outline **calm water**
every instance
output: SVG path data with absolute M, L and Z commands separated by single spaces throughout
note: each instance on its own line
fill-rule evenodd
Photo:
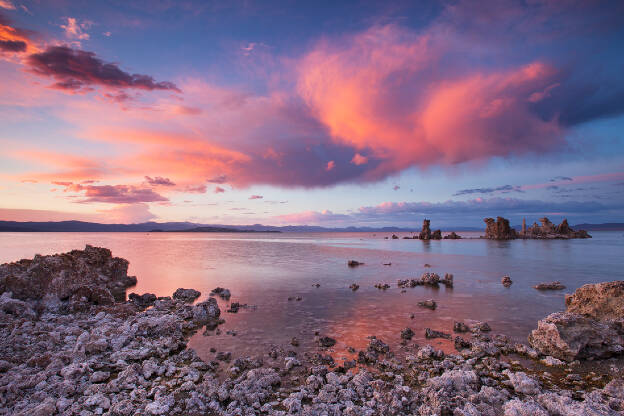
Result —
M 384 240 L 385 233 L 308 233 L 258 234 L 161 233 L 0 233 L 0 263 L 81 248 L 86 244 L 109 247 L 115 255 L 130 260 L 130 274 L 138 276 L 138 285 L 128 292 L 151 292 L 161 296 L 171 295 L 178 287 L 199 289 L 205 297 L 216 286 L 228 287 L 233 295 L 231 300 L 257 306 L 234 314 L 225 313 L 227 303 L 218 299 L 226 322 L 220 335 L 195 335 L 190 343 L 202 356 L 210 358 L 209 347 L 232 351 L 235 356 L 265 353 L 271 344 L 289 347 L 291 337 L 298 337 L 302 349 L 312 348 L 315 330 L 338 339 L 336 353 L 344 355 L 346 345 L 361 349 L 367 342 L 366 336 L 375 335 L 392 344 L 400 342 L 400 330 L 409 325 L 416 333 L 415 342 L 424 343 L 424 327 L 450 332 L 455 320 L 486 320 L 494 330 L 523 341 L 539 319 L 552 312 L 564 309 L 564 295 L 587 283 L 624 279 L 624 233 L 620 232 L 592 232 L 594 239 L 549 241 L 521 240 L 500 242 L 474 239 L 423 242 L 418 240 Z M 397 279 L 418 277 L 425 271 L 455 274 L 454 289 L 411 288 L 404 294 L 396 286 Z M 569 289 L 556 292 L 538 292 L 531 287 L 541 281 L 561 280 Z M 415 304 L 430 297 L 439 303 L 435 311 L 420 308 Z M 503 288 L 499 279 L 508 273 L 514 282 L 510 288 Z M 347 259 L 363 261 L 365 265 L 355 268 L 347 268 Z M 392 286 L 388 291 L 380 291 L 372 286 L 382 281 Z M 431 340 L 446 350 L 453 349 L 447 340 Z M 354 282 L 361 286 L 356 293 L 347 287 Z M 302 301 L 287 301 L 292 296 L 302 296 Z M 236 336 L 225 334 L 229 329 L 237 332 Z M 476 236 L 480 234 L 463 232 L 463 236 Z

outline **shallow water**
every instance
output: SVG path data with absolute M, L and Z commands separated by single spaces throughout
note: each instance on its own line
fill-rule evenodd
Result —
M 197 333 L 190 344 L 204 357 L 211 358 L 209 347 L 233 352 L 235 356 L 265 354 L 271 344 L 288 347 L 292 336 L 300 340 L 302 350 L 312 349 L 315 331 L 337 338 L 336 354 L 344 355 L 345 346 L 364 347 L 368 335 L 376 335 L 392 345 L 400 342 L 400 330 L 408 326 L 414 330 L 416 343 L 429 343 L 451 351 L 451 342 L 443 340 L 424 340 L 424 329 L 428 327 L 450 333 L 455 320 L 487 320 L 495 333 L 504 333 L 519 341 L 524 341 L 539 319 L 552 312 L 564 309 L 564 295 L 587 283 L 624 279 L 624 236 L 621 232 L 593 232 L 594 239 L 544 241 L 538 240 L 492 241 L 480 239 L 448 240 L 424 242 L 419 240 L 385 240 L 386 233 L 303 233 L 263 234 L 163 233 L 0 233 L 0 263 L 33 257 L 36 253 L 49 254 L 84 248 L 85 244 L 109 247 L 115 255 L 130 260 L 130 273 L 138 277 L 138 285 L 128 292 L 151 292 L 161 296 L 169 296 L 179 287 L 200 289 L 203 298 L 216 286 L 228 287 L 233 295 L 231 300 L 257 306 L 253 309 L 241 309 L 238 314 L 224 313 L 229 303 L 219 300 L 225 322 L 220 335 Z M 398 279 L 419 277 L 425 271 L 455 274 L 454 289 L 418 287 L 409 289 L 404 293 L 395 285 Z M 531 287 L 539 282 L 557 280 L 568 286 L 565 291 L 539 292 Z M 419 308 L 416 302 L 434 298 L 439 305 L 435 311 Z M 513 286 L 504 288 L 499 280 L 506 274 L 511 275 Z M 345 264 L 349 258 L 364 262 L 363 266 L 350 268 Z M 375 283 L 389 283 L 392 287 L 384 292 L 374 288 Z M 354 293 L 348 288 L 351 283 L 359 283 L 360 289 Z M 474 238 L 480 233 L 459 233 Z M 227 335 L 227 330 L 236 331 L 237 336 Z M 301 301 L 287 299 L 301 296 Z

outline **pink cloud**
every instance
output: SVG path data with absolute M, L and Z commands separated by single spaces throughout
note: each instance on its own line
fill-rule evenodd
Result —
M 332 160 L 327 163 L 325 170 L 329 172 L 335 168 L 335 161 Z
M 356 153 L 352 159 L 351 162 L 352 163 L 359 166 L 360 165 L 366 164 L 368 162 L 368 158 L 359 154 L 360 153 Z
M 252 200 L 261 199 L 264 197 L 261 195 L 252 195 L 247 199 Z
M 214 193 L 218 194 L 219 193 L 225 193 L 225 189 L 219 186 L 216 186 L 214 190 Z

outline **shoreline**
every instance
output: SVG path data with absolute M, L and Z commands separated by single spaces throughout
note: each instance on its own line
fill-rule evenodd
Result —
M 370 337 L 367 348 L 352 353 L 356 359 L 339 364 L 332 355 L 335 343 L 332 334 L 318 333 L 315 337 L 316 349 L 301 351 L 296 342 L 271 348 L 260 357 L 233 357 L 224 351 L 214 351 L 214 360 L 204 361 L 188 346 L 189 338 L 199 331 L 217 331 L 223 315 L 214 298 L 182 291 L 172 297 L 138 296 L 129 301 L 110 299 L 105 293 L 130 287 L 137 281 L 127 276 L 127 261 L 111 257 L 111 251 L 89 247 L 61 255 L 36 257 L 21 264 L 35 279 L 46 280 L 48 275 L 31 273 L 41 265 L 51 274 L 54 270 L 87 277 L 80 286 L 66 288 L 58 284 L 76 280 L 50 281 L 45 293 L 54 292 L 62 296 L 27 299 L 30 292 L 8 294 L 6 279 L 2 282 L 0 339 L 1 414 L 108 414 L 113 415 L 138 414 L 321 414 L 506 414 L 619 414 L 624 408 L 624 382 L 607 367 L 604 374 L 589 373 L 583 363 L 560 363 L 523 344 L 513 343 L 503 335 L 493 335 L 482 325 L 452 335 L 459 348 L 456 354 L 446 354 L 428 345 L 417 346 L 411 342 L 409 332 L 402 333 L 405 342 L 394 351 L 380 339 Z M 607 365 L 621 365 L 621 361 L 599 361 Z M 93 276 L 100 276 L 96 285 Z

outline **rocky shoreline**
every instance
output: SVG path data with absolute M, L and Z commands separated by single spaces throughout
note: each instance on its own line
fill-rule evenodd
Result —
M 369 345 L 360 351 L 353 350 L 354 359 L 336 362 L 332 353 L 337 341 L 329 334 L 316 333 L 317 349 L 298 352 L 298 340 L 271 349 L 262 356 L 233 358 L 227 351 L 215 351 L 214 360 L 204 361 L 187 345 L 190 337 L 198 331 L 217 331 L 223 319 L 216 300 L 191 289 L 180 289 L 170 297 L 133 294 L 125 301 L 125 290 L 137 281 L 127 275 L 128 261 L 112 256 L 110 250 L 88 246 L 83 250 L 0 265 L 0 415 L 176 415 L 252 415 L 256 414 L 355 415 L 619 415 L 624 413 L 624 382 L 617 367 L 601 373 L 584 370 L 584 360 L 620 356 L 622 351 L 624 281 L 584 286 L 566 300 L 567 310 L 545 317 L 531 335 L 531 345 L 512 343 L 505 335 L 492 334 L 486 323 L 471 326 L 457 321 L 453 338 L 458 353 L 447 354 L 428 345 L 418 346 L 411 342 L 413 331 L 406 327 L 399 335 L 404 341 L 395 351 L 371 333 Z M 223 298 L 227 289 L 217 288 L 214 294 Z M 592 342 L 602 334 L 608 342 Z M 452 276 L 438 281 L 452 285 Z M 428 328 L 433 337 L 442 333 Z M 405 285 L 422 283 L 409 280 Z

